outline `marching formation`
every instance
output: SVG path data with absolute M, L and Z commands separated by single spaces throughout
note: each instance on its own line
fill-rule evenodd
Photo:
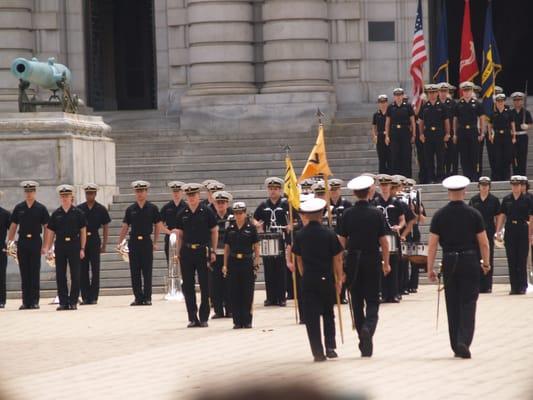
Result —
M 453 176 L 443 180 L 451 202 L 432 216 L 428 245 L 422 243 L 419 226 L 427 216 L 415 180 L 399 175 L 364 174 L 346 184 L 354 197 L 354 204 L 341 195 L 342 180 L 325 181 L 318 177 L 302 180 L 299 208 L 294 209 L 283 193 L 285 181 L 274 176 L 264 180 L 268 196 L 249 216 L 244 201 L 235 201 L 222 183 L 211 180 L 201 183 L 168 182 L 172 199 L 160 209 L 148 200 L 149 181 L 131 182 L 136 201 L 125 211 L 117 249 L 129 263 L 134 300 L 130 306 L 150 306 L 152 302 L 152 274 L 153 254 L 158 247 L 160 233 L 164 234 L 165 252 L 169 265 L 178 262 L 180 287 L 185 299 L 190 328 L 207 327 L 209 319 L 233 318 L 233 329 L 252 328 L 255 278 L 262 261 L 266 290 L 265 307 L 285 307 L 288 299 L 295 299 L 300 323 L 305 324 L 315 362 L 337 357 L 334 305 L 342 303 L 349 304 L 353 329 L 357 331 L 361 356 L 371 358 L 380 304 L 401 302 L 403 296 L 416 293 L 420 270 L 427 271 L 431 280 L 441 279 L 434 269 L 437 245 L 443 248 L 442 266 L 451 344 L 456 357 L 469 358 L 474 329 L 475 305 L 479 293 L 490 293 L 492 289 L 492 268 L 495 246 L 506 247 L 512 295 L 525 294 L 528 285 L 527 264 L 533 220 L 533 197 L 528 192 L 528 179 L 517 174 L 509 179 L 513 192 L 500 200 L 490 193 L 491 178 L 483 176 L 478 179 L 479 193 L 471 198 L 469 205 L 464 202 L 465 190 L 470 181 L 467 177 Z M 7 244 L 1 255 L 0 308 L 6 303 L 5 283 L 6 255 L 12 256 L 19 263 L 22 291 L 22 309 L 38 309 L 41 254 L 55 267 L 59 305 L 57 310 L 76 310 L 78 305 L 97 304 L 99 292 L 100 255 L 107 248 L 110 217 L 105 207 L 95 201 L 98 186 L 91 183 L 84 186 L 86 202 L 74 206 L 74 187 L 61 184 L 57 189 L 60 205 L 51 215 L 36 198 L 38 182 L 23 181 L 24 201 L 16 205 L 12 213 L 0 208 L 0 240 Z M 199 285 L 200 303 L 197 302 L 196 281 Z M 202 200 L 201 192 L 205 189 L 208 197 Z

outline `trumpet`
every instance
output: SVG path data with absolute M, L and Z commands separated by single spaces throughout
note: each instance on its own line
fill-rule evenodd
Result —
M 117 251 L 122 258 L 123 261 L 127 263 L 129 263 L 129 251 L 127 239 L 123 239 L 121 243 L 117 246 Z
M 55 247 L 53 244 L 50 250 L 49 250 L 45 256 L 46 263 L 47 263 L 50 268 L 54 268 L 56 267 L 55 260 Z
M 165 280 L 166 290 L 165 300 L 178 301 L 182 301 L 184 298 L 181 287 L 182 287 L 182 279 L 180 263 L 178 253 L 177 233 L 171 233 L 169 237 L 168 271 L 168 274 Z
M 17 247 L 17 245 L 15 241 L 11 240 L 7 242 L 7 245 L 5 250 L 2 251 L 6 252 L 6 254 L 14 259 L 17 264 L 18 264 Z

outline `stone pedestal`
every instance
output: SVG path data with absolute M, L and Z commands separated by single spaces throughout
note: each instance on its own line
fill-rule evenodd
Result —
M 54 189 L 61 183 L 73 184 L 76 189 L 75 195 L 76 203 L 84 202 L 83 184 L 93 182 L 101 186 L 96 199 L 107 207 L 112 201 L 112 196 L 119 193 L 116 183 L 115 142 L 105 135 L 112 129 L 98 116 L 90 116 L 57 112 L 39 112 L 37 113 L 10 113 L 0 114 L 0 187 L 4 194 L 2 205 L 10 209 L 24 197 L 18 183 L 23 180 L 34 180 L 39 181 L 38 200 L 52 210 L 59 206 L 58 196 Z

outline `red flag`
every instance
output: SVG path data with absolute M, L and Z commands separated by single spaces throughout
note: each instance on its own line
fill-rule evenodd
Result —
M 464 16 L 462 30 L 461 49 L 459 74 L 460 82 L 471 81 L 478 75 L 479 71 L 476 59 L 475 48 L 471 29 L 470 14 L 470 7 L 469 0 L 465 0 Z

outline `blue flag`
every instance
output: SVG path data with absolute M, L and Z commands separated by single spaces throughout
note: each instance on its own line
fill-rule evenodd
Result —
M 486 115 L 490 116 L 493 112 L 494 103 L 493 98 L 495 86 L 495 81 L 497 74 L 501 71 L 502 67 L 495 39 L 493 31 L 492 18 L 492 4 L 489 0 L 486 13 L 484 38 L 483 51 L 483 58 L 481 82 L 482 89 L 481 94 Z
M 448 70 L 449 66 L 448 45 L 447 15 L 446 5 L 446 1 L 443 1 L 442 6 L 441 19 L 437 37 L 437 50 L 435 60 L 435 71 L 433 75 L 433 81 L 436 83 L 444 82 L 448 82 L 449 75 Z

